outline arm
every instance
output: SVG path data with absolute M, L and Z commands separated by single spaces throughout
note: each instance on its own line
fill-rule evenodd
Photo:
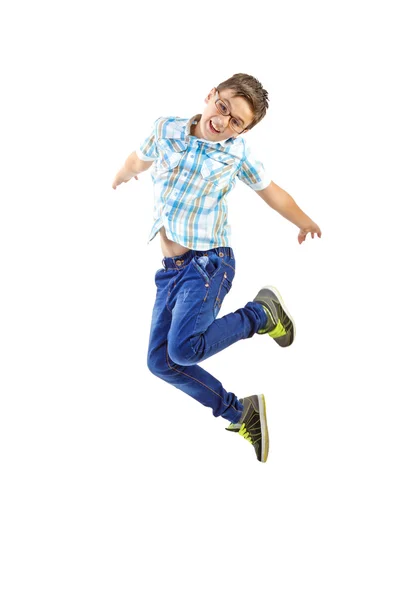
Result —
M 267 187 L 256 192 L 269 206 L 275 210 L 285 218 L 301 229 L 298 235 L 298 240 L 300 244 L 305 241 L 307 233 L 311 233 L 313 239 L 315 233 L 321 238 L 321 231 L 317 224 L 310 219 L 299 207 L 289 194 L 272 181 Z
M 124 182 L 127 182 L 133 177 L 138 180 L 138 176 L 141 172 L 145 171 L 152 165 L 154 161 L 144 161 L 138 158 L 136 152 L 132 152 L 126 160 L 124 165 L 118 172 L 112 185 L 113 189 L 116 189 L 117 186 Z

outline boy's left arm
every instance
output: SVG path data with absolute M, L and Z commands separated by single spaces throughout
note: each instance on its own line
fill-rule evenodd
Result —
M 275 210 L 285 218 L 297 226 L 300 230 L 298 236 L 299 245 L 305 240 L 307 235 L 310 232 L 313 239 L 316 233 L 320 239 L 321 231 L 318 225 L 303 212 L 289 194 L 272 181 L 267 187 L 261 190 L 255 191 L 269 206 Z

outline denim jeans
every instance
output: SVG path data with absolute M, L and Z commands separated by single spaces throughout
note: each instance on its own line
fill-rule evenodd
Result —
M 232 249 L 227 246 L 204 251 L 191 250 L 179 256 L 163 259 L 163 268 L 157 271 L 155 278 L 157 291 L 155 304 L 153 310 L 148 352 L 148 366 L 151 372 L 197 400 L 204 405 L 211 408 L 214 416 L 221 416 L 235 424 L 240 419 L 243 407 L 242 403 L 234 393 L 226 391 L 219 381 L 197 364 L 201 362 L 240 340 L 252 337 L 266 322 L 266 315 L 261 305 L 250 301 L 243 308 L 217 319 L 225 295 L 230 291 L 235 273 L 235 261 Z

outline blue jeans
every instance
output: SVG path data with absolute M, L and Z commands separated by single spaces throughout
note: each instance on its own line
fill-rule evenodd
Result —
M 235 261 L 232 249 L 227 246 L 204 251 L 191 250 L 177 257 L 163 259 L 164 268 L 158 270 L 155 276 L 157 291 L 152 317 L 148 354 L 148 366 L 151 372 L 197 400 L 204 405 L 211 408 L 214 416 L 221 416 L 234 423 L 238 422 L 242 413 L 243 405 L 234 393 L 226 391 L 220 382 L 197 364 L 219 352 L 239 340 L 252 337 L 266 322 L 266 315 L 261 305 L 250 301 L 242 308 L 221 318 L 216 318 L 226 294 L 230 291 L 235 273 Z

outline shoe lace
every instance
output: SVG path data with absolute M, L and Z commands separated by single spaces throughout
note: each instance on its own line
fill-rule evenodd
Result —
M 245 423 L 243 423 L 238 433 L 248 441 L 252 444 L 253 443 L 249 432 L 248 432 L 246 428 Z
M 286 330 L 282 324 L 280 320 L 279 320 L 277 325 L 276 326 L 269 334 L 271 337 L 281 337 L 281 336 L 286 334 L 287 333 Z

